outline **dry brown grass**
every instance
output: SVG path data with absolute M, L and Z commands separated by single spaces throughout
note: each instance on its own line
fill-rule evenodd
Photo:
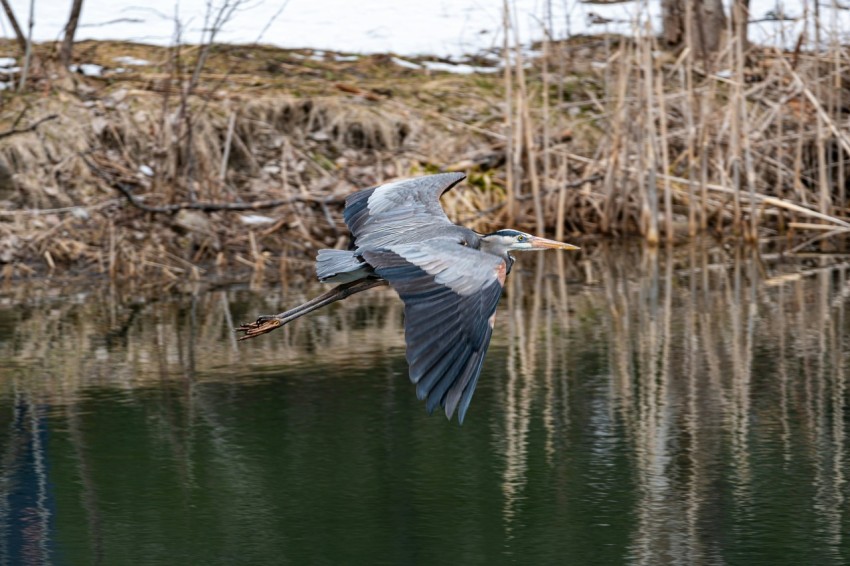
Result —
M 0 159 L 14 174 L 14 185 L 0 220 L 8 245 L 15 234 L 15 251 L 3 257 L 22 275 L 26 263 L 46 270 L 74 268 L 119 276 L 163 275 L 171 279 L 248 267 L 259 271 L 283 258 L 310 255 L 318 248 L 344 245 L 345 228 L 339 216 L 341 198 L 352 191 L 397 176 L 436 169 L 442 155 L 456 155 L 468 146 L 466 137 L 448 138 L 443 130 L 453 128 L 436 119 L 424 120 L 411 105 L 357 86 L 345 87 L 348 76 L 334 76 L 334 80 L 302 81 L 299 86 L 314 93 L 300 96 L 291 89 L 269 89 L 263 78 L 229 73 L 227 88 L 211 88 L 222 80 L 215 71 L 203 76 L 196 94 L 182 99 L 178 86 L 155 68 L 143 76 L 120 77 L 112 85 L 77 77 L 60 84 L 43 83 L 52 89 L 49 96 L 8 97 L 0 132 L 25 111 L 26 120 L 52 112 L 61 116 L 30 133 L 12 136 L 0 141 Z M 315 200 L 251 213 L 182 211 L 176 214 L 150 215 L 129 205 L 114 188 L 120 184 L 151 206 L 179 203 L 246 203 L 311 195 Z M 152 55 L 134 49 L 133 56 L 156 60 L 157 48 Z M 250 214 L 265 216 L 265 223 L 251 224 Z M 441 87 L 432 84 L 421 91 L 432 95 Z M 353 72 L 358 74 L 363 61 L 350 62 Z M 113 58 L 112 43 L 100 60 Z M 404 87 L 405 70 L 397 83 Z M 221 65 L 214 54 L 210 65 Z
M 196 87 L 186 93 L 184 75 L 198 53 L 189 46 L 180 50 L 111 42 L 80 43 L 77 58 L 113 69 L 104 78 L 52 77 L 50 66 L 36 65 L 30 91 L 23 95 L 1 94 L 0 132 L 50 114 L 61 116 L 29 132 L 0 139 L 0 162 L 14 173 L 13 182 L 0 186 L 0 255 L 6 277 L 41 271 L 95 271 L 114 277 L 162 276 L 173 281 L 240 269 L 274 275 L 286 262 L 308 259 L 319 247 L 347 245 L 339 202 L 343 195 L 385 180 L 448 169 L 467 172 L 469 183 L 443 200 L 449 216 L 482 232 L 505 224 L 571 239 L 577 234 L 639 234 L 649 241 L 684 238 L 705 231 L 754 240 L 790 230 L 820 236 L 848 228 L 846 217 L 847 99 L 845 57 L 839 46 L 823 53 L 725 50 L 709 68 L 688 53 L 659 55 L 652 39 L 597 38 L 546 42 L 543 56 L 528 60 L 509 43 L 507 74 L 454 75 L 402 68 L 383 55 L 341 60 L 335 55 L 257 46 L 214 47 Z M 136 209 L 114 189 L 120 185 L 151 206 L 185 203 L 243 203 L 310 196 L 310 200 L 254 212 L 202 211 L 156 214 Z M 126 54 L 152 63 L 117 74 L 115 58 Z M 49 61 L 49 46 L 38 46 L 37 61 Z M 267 217 L 264 223 L 251 223 L 251 215 Z

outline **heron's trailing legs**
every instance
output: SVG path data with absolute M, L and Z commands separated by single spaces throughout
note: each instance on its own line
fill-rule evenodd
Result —
M 306 314 L 357 293 L 377 286 L 386 285 L 388 281 L 370 278 L 338 285 L 329 291 L 297 307 L 273 316 L 261 316 L 254 322 L 240 325 L 235 331 L 245 333 L 238 340 L 249 339 L 272 331 Z

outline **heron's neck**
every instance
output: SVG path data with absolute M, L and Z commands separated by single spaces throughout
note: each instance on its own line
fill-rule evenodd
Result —
M 507 270 L 509 274 L 514 261 L 514 258 L 508 253 L 508 249 L 497 235 L 486 235 L 481 237 L 480 242 L 480 250 L 486 253 L 492 254 L 500 257 L 506 262 Z

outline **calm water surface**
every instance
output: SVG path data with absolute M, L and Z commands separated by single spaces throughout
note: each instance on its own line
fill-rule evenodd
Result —
M 847 564 L 850 560 L 847 500 L 847 311 L 849 263 L 840 257 L 794 257 L 695 247 L 669 251 L 595 249 L 585 255 L 521 257 L 497 314 L 497 330 L 465 425 L 426 414 L 405 374 L 401 304 L 390 290 L 373 290 L 252 342 L 236 344 L 229 327 L 277 311 L 319 291 L 297 276 L 285 291 L 239 287 L 166 293 L 108 289 L 67 290 L 40 284 L 7 288 L 0 297 L 0 564 L 496 564 Z

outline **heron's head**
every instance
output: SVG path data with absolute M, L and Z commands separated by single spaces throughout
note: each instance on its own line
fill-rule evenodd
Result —
M 503 229 L 481 237 L 481 247 L 486 251 L 499 255 L 503 255 L 510 251 L 525 251 L 549 249 L 576 250 L 580 248 L 571 244 L 556 241 L 534 236 L 526 233 L 511 229 Z

